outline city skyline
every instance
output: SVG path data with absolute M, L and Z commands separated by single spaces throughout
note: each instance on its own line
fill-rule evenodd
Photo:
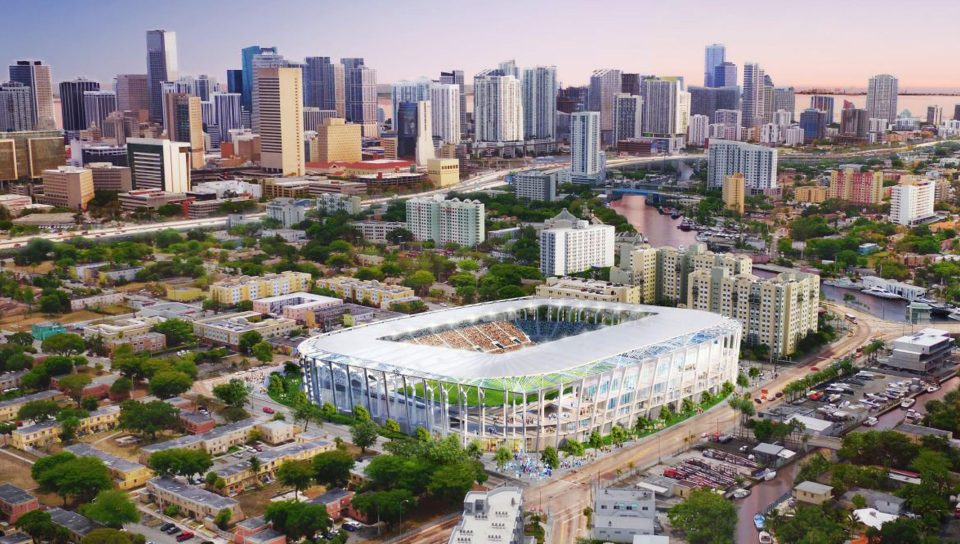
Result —
M 683 0 L 666 6 L 619 2 L 603 10 L 580 10 L 583 4 L 561 0 L 544 9 L 545 2 L 487 2 L 483 11 L 471 10 L 467 20 L 460 9 L 440 9 L 438 4 L 425 3 L 399 10 L 385 4 L 344 4 L 295 0 L 283 3 L 284 9 L 263 11 L 255 1 L 237 0 L 228 12 L 219 5 L 172 0 L 161 10 L 109 0 L 64 13 L 64 2 L 39 0 L 28 10 L 11 10 L 0 43 L 7 64 L 19 59 L 41 59 L 51 65 L 55 82 L 84 77 L 108 84 L 116 74 L 146 72 L 145 30 L 160 29 L 176 31 L 180 74 L 206 74 L 226 82 L 226 70 L 240 68 L 240 49 L 253 44 L 276 47 L 285 58 L 299 61 L 308 56 L 365 57 L 367 65 L 377 69 L 379 84 L 424 76 L 435 78 L 451 65 L 466 72 L 468 83 L 474 73 L 514 58 L 518 66 L 557 65 L 557 80 L 565 86 L 587 84 L 591 71 L 605 67 L 646 74 L 683 76 L 687 85 L 703 84 L 704 47 L 716 42 L 726 45 L 726 59 L 742 66 L 749 62 L 759 63 L 778 85 L 865 90 L 869 77 L 884 72 L 898 76 L 902 90 L 960 91 L 960 77 L 945 68 L 951 61 L 950 33 L 934 33 L 923 40 L 901 40 L 895 50 L 882 46 L 874 30 L 888 23 L 890 1 L 870 2 L 856 0 L 839 5 L 818 0 L 806 4 L 804 9 L 830 13 L 813 29 L 805 29 L 801 48 L 784 31 L 783 12 L 751 0 L 721 11 L 705 1 Z M 960 14 L 960 6 L 944 1 L 929 1 L 926 7 L 944 17 Z M 539 33 L 516 32 L 517 28 L 541 26 L 558 38 L 544 41 Z M 82 47 L 75 47 L 78 29 L 110 28 L 110 32 L 87 32 Z M 362 21 L 365 27 L 362 41 L 349 21 Z M 833 37 L 843 35 L 842 56 L 836 55 L 840 42 Z M 292 15 L 313 11 L 317 18 Z M 54 38 L 43 39 L 37 28 Z M 847 23 L 856 18 L 855 30 Z

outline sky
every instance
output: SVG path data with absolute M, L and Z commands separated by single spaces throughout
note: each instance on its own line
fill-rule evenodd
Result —
M 373 0 L 152 0 L 35 0 L 5 3 L 0 38 L 0 62 L 40 58 L 52 66 L 55 83 L 80 76 L 107 83 L 118 73 L 145 73 L 145 30 L 159 28 L 176 31 L 181 75 L 209 74 L 224 82 L 227 68 L 239 68 L 241 47 L 251 45 L 276 46 L 288 60 L 301 61 L 305 56 L 364 57 L 367 65 L 377 69 L 379 84 L 425 76 L 436 78 L 441 70 L 464 69 L 469 81 L 473 73 L 511 58 L 520 66 L 555 65 L 563 86 L 585 84 L 594 68 L 614 68 L 647 74 L 684 76 L 688 85 L 703 84 L 703 46 L 712 43 L 726 44 L 728 62 L 758 62 L 779 86 L 864 88 L 871 74 L 890 73 L 899 77 L 901 90 L 933 88 L 960 91 L 960 70 L 956 69 L 958 46 L 952 22 L 960 19 L 960 3 L 956 0 L 915 0 L 908 5 L 900 0 L 761 0 L 606 0 L 602 1 L 540 0 L 407 1 Z

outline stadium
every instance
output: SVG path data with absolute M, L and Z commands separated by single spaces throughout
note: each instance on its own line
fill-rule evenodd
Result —
M 471 305 L 392 319 L 312 337 L 299 346 L 305 393 L 315 403 L 332 403 L 339 411 L 350 412 L 354 406 L 364 406 L 376 421 L 396 420 L 407 433 L 421 426 L 438 435 L 458 434 L 465 443 L 478 438 L 487 449 L 501 445 L 530 452 L 561 444 L 565 439 L 585 440 L 595 429 L 606 435 L 614 425 L 632 426 L 638 416 L 655 417 L 664 404 L 676 409 L 684 399 L 698 400 L 704 391 L 717 392 L 725 381 L 735 381 L 742 328 L 737 321 L 702 311 L 615 303 L 531 297 Z

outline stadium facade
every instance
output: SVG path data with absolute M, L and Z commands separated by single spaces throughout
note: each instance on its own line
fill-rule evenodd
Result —
M 501 445 L 531 451 L 559 445 L 566 439 L 586 440 L 594 429 L 606 435 L 615 424 L 631 427 L 639 416 L 655 417 L 665 404 L 677 409 L 685 398 L 698 401 L 705 390 L 716 394 L 725 382 L 735 380 L 742 330 L 738 321 L 701 311 L 618 303 L 531 297 L 466 306 L 398 318 L 312 337 L 300 345 L 304 392 L 316 403 L 331 403 L 344 413 L 363 405 L 376 421 L 396 420 L 407 433 L 421 426 L 438 435 L 458 434 L 464 443 L 477 439 L 488 449 Z

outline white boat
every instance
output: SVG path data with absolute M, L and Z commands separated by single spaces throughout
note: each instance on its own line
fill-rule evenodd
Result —
M 839 288 L 850 289 L 859 289 L 863 288 L 862 282 L 856 282 L 845 276 L 839 278 L 823 280 L 822 283 L 825 285 L 831 286 Z
M 939 391 L 941 388 L 941 386 L 937 384 L 932 384 L 927 387 L 926 390 L 927 393 L 933 393 Z
M 950 319 L 960 321 L 960 308 L 955 309 L 953 310 L 946 316 Z
M 913 398 L 907 398 L 902 401 L 901 400 L 900 406 L 901 408 L 906 409 L 910 408 L 915 404 L 916 400 Z
M 875 286 L 860 290 L 863 293 L 880 298 L 891 299 L 902 299 L 902 297 L 894 293 L 888 291 L 882 288 Z
M 773 544 L 773 539 L 771 534 L 765 531 L 761 531 L 759 534 L 759 544 Z
M 754 520 L 755 527 L 759 530 L 763 530 L 765 523 L 765 518 L 762 513 L 758 513 L 754 516 Z
M 775 470 L 767 469 L 767 470 L 764 475 L 764 480 L 767 481 L 773 480 L 777 475 L 777 473 Z
M 877 417 L 871 416 L 865 420 L 863 424 L 868 427 L 872 427 L 878 424 L 879 421 Z

